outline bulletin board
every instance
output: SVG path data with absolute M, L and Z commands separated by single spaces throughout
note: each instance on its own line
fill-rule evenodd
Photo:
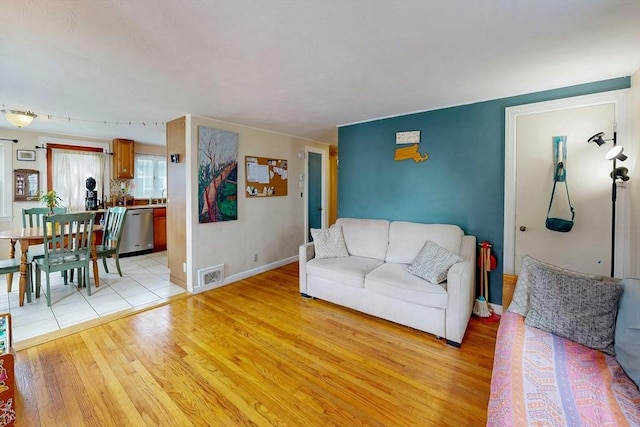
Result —
M 245 194 L 246 198 L 261 197 L 286 196 L 288 184 L 287 165 L 287 160 L 250 156 L 245 156 L 245 175 L 246 179 Z

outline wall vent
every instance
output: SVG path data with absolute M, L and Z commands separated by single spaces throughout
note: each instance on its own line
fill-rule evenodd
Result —
M 210 287 L 219 285 L 223 283 L 224 279 L 224 264 L 214 266 L 205 268 L 198 270 L 198 287 Z

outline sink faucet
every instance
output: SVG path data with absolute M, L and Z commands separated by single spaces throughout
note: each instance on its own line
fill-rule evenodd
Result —
M 161 195 L 161 199 L 166 203 L 166 198 L 165 194 L 167 190 L 167 188 L 164 188 L 162 191 Z

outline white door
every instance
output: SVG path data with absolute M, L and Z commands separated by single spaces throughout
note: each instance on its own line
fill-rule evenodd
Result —
M 606 276 L 610 274 L 611 228 L 611 162 L 603 158 L 612 145 L 610 141 L 599 147 L 593 143 L 587 143 L 588 138 L 598 132 L 605 132 L 605 139 L 612 139 L 615 119 L 615 106 L 612 102 L 599 105 L 524 115 L 516 117 L 516 166 L 515 251 L 514 256 L 515 274 L 519 274 L 522 255 L 527 254 L 543 261 L 578 271 Z M 553 136 L 566 136 L 566 179 L 572 204 L 575 210 L 574 226 L 570 232 L 556 232 L 544 228 L 553 184 L 554 166 Z M 564 183 L 557 183 L 551 216 L 571 219 Z

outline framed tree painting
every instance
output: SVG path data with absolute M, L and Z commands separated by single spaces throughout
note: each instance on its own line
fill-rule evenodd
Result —
M 237 215 L 238 137 L 237 133 L 215 129 L 203 126 L 198 126 L 198 201 L 199 223 L 205 223 L 237 220 Z

